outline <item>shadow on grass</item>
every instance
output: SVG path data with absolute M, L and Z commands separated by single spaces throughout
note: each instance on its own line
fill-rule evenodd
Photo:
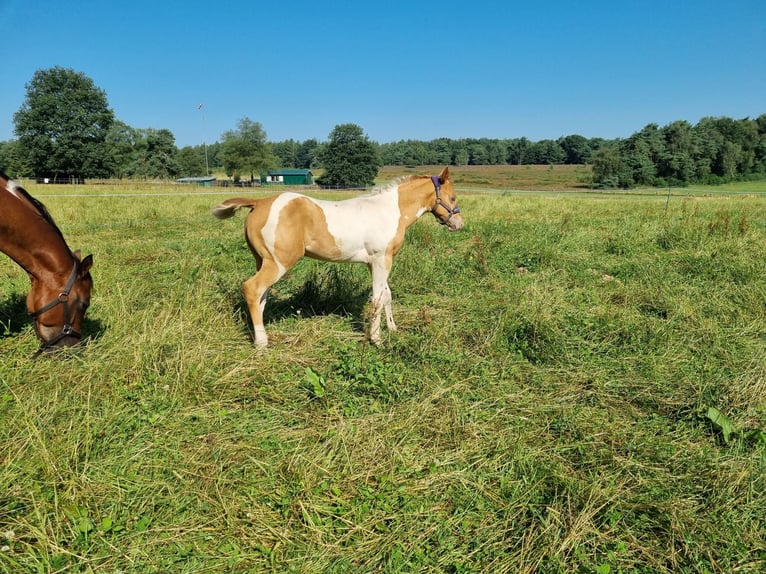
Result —
M 33 320 L 28 313 L 26 305 L 26 295 L 17 293 L 14 293 L 4 299 L 0 300 L 0 337 L 10 337 L 17 336 L 28 327 L 32 327 Z M 103 328 L 100 320 L 90 319 L 86 315 L 83 320 L 81 329 L 83 340 L 89 339 L 94 340 L 99 339 L 103 332 Z
M 0 336 L 5 337 L 18 335 L 31 321 L 26 308 L 26 296 L 15 293 L 0 301 Z
M 352 328 L 358 332 L 364 332 L 364 311 L 369 299 L 371 287 L 368 274 L 365 280 L 348 265 L 324 265 L 312 271 L 306 280 L 299 284 L 296 289 L 286 296 L 281 296 L 272 289 L 269 294 L 264 313 L 264 324 L 268 325 L 292 317 L 309 317 L 334 315 L 352 319 Z M 236 301 L 235 310 L 247 332 L 252 336 L 252 327 L 248 307 L 241 294 Z M 282 293 L 286 290 L 282 285 Z

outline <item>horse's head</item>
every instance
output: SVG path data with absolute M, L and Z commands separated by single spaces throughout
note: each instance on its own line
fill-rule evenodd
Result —
M 456 231 L 463 227 L 464 223 L 457 204 L 457 200 L 454 188 L 450 179 L 449 168 L 445 167 L 439 176 L 432 176 L 431 178 L 435 189 L 436 199 L 434 206 L 431 211 L 440 223 L 447 226 L 450 231 Z
M 93 260 L 91 254 L 81 260 L 79 252 L 74 252 L 73 267 L 64 284 L 58 286 L 45 281 L 38 280 L 33 282 L 32 288 L 27 298 L 27 307 L 34 321 L 35 330 L 40 342 L 39 352 L 50 352 L 60 348 L 77 344 L 81 338 L 81 328 L 85 312 L 89 306 L 93 282 L 90 273 Z

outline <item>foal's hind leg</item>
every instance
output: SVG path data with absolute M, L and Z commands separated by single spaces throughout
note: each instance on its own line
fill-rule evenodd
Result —
M 378 345 L 381 343 L 380 325 L 382 311 L 385 310 L 387 327 L 392 331 L 397 329 L 394 322 L 391 305 L 392 297 L 387 281 L 390 270 L 390 264 L 388 264 L 385 258 L 374 259 L 369 265 L 369 267 L 372 277 L 372 311 L 370 325 L 370 339 L 373 344 Z
M 384 307 L 386 315 L 386 320 L 387 328 L 391 331 L 396 331 L 397 329 L 396 325 L 393 318 L 392 307 L 392 294 L 390 288 L 386 282 L 384 302 L 385 301 Z
M 243 293 L 249 308 L 254 330 L 255 343 L 258 348 L 266 348 L 269 340 L 265 330 L 263 319 L 263 313 L 269 289 L 284 273 L 274 261 L 270 259 L 262 260 L 257 273 L 243 284 Z

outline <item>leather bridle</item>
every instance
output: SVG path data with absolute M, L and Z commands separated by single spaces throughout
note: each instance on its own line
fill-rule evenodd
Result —
M 71 337 L 81 339 L 81 333 L 75 330 L 71 322 L 71 310 L 69 304 L 69 295 L 78 275 L 79 269 L 79 261 L 75 260 L 75 264 L 64 288 L 57 298 L 37 310 L 30 313 L 31 318 L 36 318 L 60 304 L 64 306 L 64 323 L 60 331 L 52 338 L 46 341 L 38 334 L 40 341 L 40 346 L 33 358 L 37 358 L 41 353 L 54 347 L 63 339 L 67 337 Z
M 460 208 L 456 205 L 452 208 L 444 203 L 441 197 L 441 184 L 439 176 L 430 176 L 435 189 L 436 197 L 436 202 L 431 211 L 434 215 L 441 225 L 447 225 L 453 216 L 460 213 Z M 440 206 L 446 210 L 448 214 L 445 220 L 443 219 L 437 214 L 436 209 Z

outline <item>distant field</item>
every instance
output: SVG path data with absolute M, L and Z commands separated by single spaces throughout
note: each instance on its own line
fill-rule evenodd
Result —
M 466 226 L 450 234 L 428 214 L 411 228 L 390 277 L 398 329 L 377 349 L 364 340 L 370 281 L 365 267 L 303 261 L 273 287 L 265 313 L 272 347 L 256 353 L 240 286 L 255 268 L 243 236 L 243 217 L 216 221 L 208 210 L 228 195 L 273 193 L 278 189 L 230 190 L 128 182 L 74 186 L 28 185 L 56 218 L 71 247 L 94 254 L 94 298 L 83 327 L 87 345 L 66 359 L 29 360 L 37 345 L 24 303 L 30 279 L 6 257 L 0 257 L 0 573 L 313 573 L 686 574 L 766 572 L 766 200 L 762 184 L 647 193 L 583 193 L 584 167 L 452 168 L 459 188 L 468 190 L 458 195 Z M 381 181 L 405 173 L 438 173 L 442 165 L 408 169 L 383 168 Z M 316 195 L 345 197 L 351 194 L 310 190 Z M 575 192 L 513 193 L 525 189 Z
M 456 185 L 463 188 L 510 190 L 577 190 L 587 188 L 591 181 L 591 166 L 576 165 L 534 166 L 503 166 L 451 166 L 450 169 Z M 395 166 L 384 166 L 379 171 L 378 179 L 384 181 L 402 175 L 429 173 L 438 173 L 443 166 L 419 166 L 415 167 Z
M 519 166 L 501 165 L 499 166 L 449 166 L 455 183 L 461 190 L 498 191 L 589 191 L 592 181 L 592 169 L 590 165 L 525 165 Z M 676 193 L 684 193 L 707 192 L 766 193 L 766 180 L 753 182 L 741 182 L 717 186 L 703 186 L 693 185 L 686 188 L 674 188 Z M 438 174 L 444 166 L 438 165 L 428 166 L 384 166 L 380 168 L 376 180 L 379 185 L 399 176 L 408 175 Z M 632 190 L 641 193 L 648 191 L 658 194 L 667 193 L 667 189 L 652 188 L 648 190 Z M 323 172 L 321 168 L 314 171 L 315 178 L 320 176 Z M 222 173 L 215 173 L 221 180 L 228 178 Z

